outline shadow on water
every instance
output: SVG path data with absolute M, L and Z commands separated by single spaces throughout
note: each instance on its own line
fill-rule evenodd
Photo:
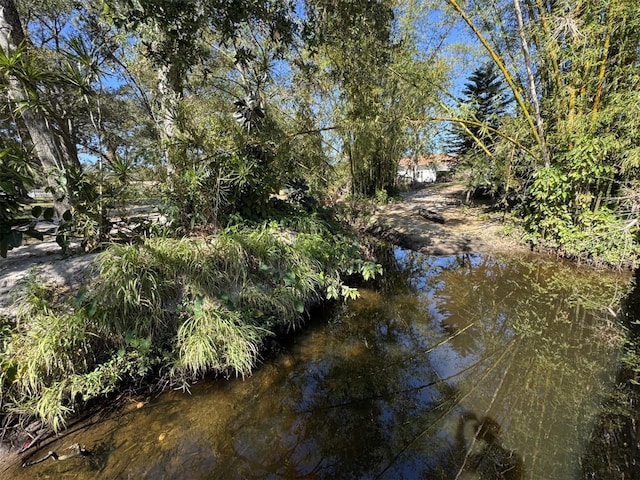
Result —
M 637 269 L 634 280 L 634 287 L 622 303 L 622 321 L 628 333 L 621 367 L 616 377 L 616 388 L 609 394 L 591 435 L 589 444 L 582 461 L 582 477 L 586 480 L 633 479 L 640 478 L 640 270 Z
M 10 478 L 176 478 L 265 479 L 269 478 L 440 479 L 580 479 L 581 462 L 604 399 L 613 385 L 625 331 L 612 314 L 628 290 L 628 278 L 538 258 L 503 258 L 471 255 L 433 258 L 401 250 L 390 251 L 385 278 L 374 290 L 362 290 L 360 299 L 325 313 L 327 318 L 296 334 L 284 352 L 265 362 L 250 379 L 200 383 L 193 388 L 191 395 L 171 391 L 140 409 L 132 408 L 48 447 L 60 450 L 77 441 L 94 452 L 93 457 L 39 464 L 17 472 Z

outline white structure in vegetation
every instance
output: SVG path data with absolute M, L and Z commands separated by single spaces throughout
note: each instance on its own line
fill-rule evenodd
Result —
M 457 159 L 454 157 L 442 154 L 432 154 L 425 156 L 417 156 L 409 158 L 404 158 L 399 161 L 398 170 L 398 180 L 400 184 L 421 183 L 434 183 L 438 178 L 438 174 L 442 172 L 450 172 L 453 168 Z

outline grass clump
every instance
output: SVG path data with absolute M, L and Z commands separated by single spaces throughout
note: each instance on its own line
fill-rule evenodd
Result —
M 247 376 L 255 366 L 266 339 L 276 332 L 298 327 L 307 308 L 325 298 L 357 295 L 357 291 L 341 283 L 344 277 L 355 274 L 368 278 L 380 272 L 380 266 L 364 261 L 357 243 L 350 237 L 338 234 L 318 219 L 297 224 L 301 231 L 295 231 L 273 222 L 255 227 L 233 226 L 213 236 L 192 239 L 148 238 L 138 245 L 114 245 L 98 256 L 95 267 L 99 273 L 97 282 L 63 301 L 32 277 L 24 287 L 15 324 L 3 329 L 0 380 L 2 406 L 5 416 L 35 415 L 55 429 L 62 428 L 66 417 L 90 400 L 120 390 L 144 385 L 188 387 L 191 382 L 208 374 Z
M 200 298 L 195 301 L 192 314 L 179 326 L 177 334 L 177 344 L 178 356 L 176 364 L 177 371 L 184 375 L 195 377 L 201 376 L 212 371 L 227 371 L 231 369 L 243 376 L 249 374 L 253 368 L 259 353 L 259 346 L 264 337 L 271 332 L 253 323 L 244 323 L 240 312 L 230 310 L 219 302 Z

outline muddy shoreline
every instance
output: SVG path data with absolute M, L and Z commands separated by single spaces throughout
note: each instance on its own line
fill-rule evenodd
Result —
M 441 183 L 429 185 L 421 189 L 404 193 L 401 201 L 393 202 L 382 206 L 378 206 L 364 228 L 365 232 L 384 239 L 398 246 L 430 255 L 452 255 L 470 253 L 481 253 L 490 254 L 527 252 L 531 250 L 529 245 L 522 240 L 523 234 L 512 224 L 506 221 L 501 213 L 492 211 L 490 203 L 467 198 L 467 191 L 464 185 L 459 183 Z

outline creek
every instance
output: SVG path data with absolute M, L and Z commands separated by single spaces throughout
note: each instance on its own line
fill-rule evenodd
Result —
M 287 339 L 278 353 L 268 356 L 250 378 L 206 380 L 193 386 L 190 393 L 173 390 L 143 404 L 132 405 L 66 432 L 27 457 L 35 460 L 53 449 L 60 455 L 74 442 L 85 446 L 92 455 L 61 461 L 50 460 L 25 468 L 15 467 L 1 476 L 17 480 L 38 478 L 91 479 L 261 479 L 265 478 L 444 479 L 530 479 L 629 478 L 633 476 L 592 476 L 588 468 L 604 406 L 614 390 L 627 331 L 617 314 L 630 289 L 630 275 L 596 271 L 541 256 L 504 257 L 476 255 L 433 257 L 399 249 L 389 250 L 384 277 L 375 288 L 361 289 L 360 299 L 314 313 L 307 326 Z

